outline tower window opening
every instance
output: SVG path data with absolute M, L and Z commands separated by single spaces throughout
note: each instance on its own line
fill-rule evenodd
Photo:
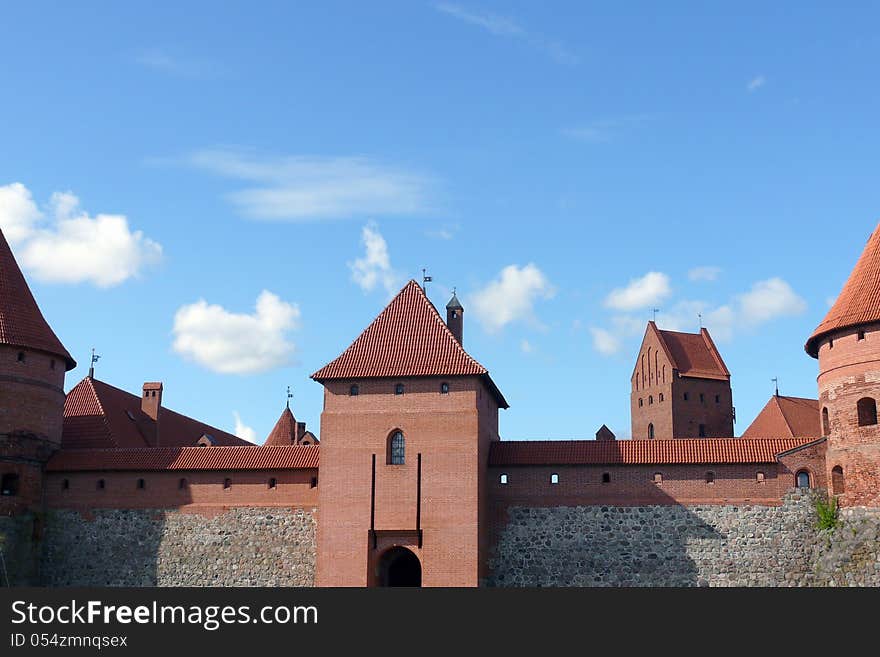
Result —
M 232 481 L 229 477 L 224 479 L 223 488 L 226 489 L 230 489 L 231 487 Z
M 556 473 L 552 473 L 550 479 L 550 483 L 553 484 L 558 484 L 559 482 L 559 475 Z
M 440 388 L 440 393 L 443 394 L 448 394 L 449 392 L 449 384 L 445 382 L 442 382 Z
M 715 395 L 715 403 L 718 404 L 719 404 L 721 400 L 720 395 Z
M 654 402 L 653 395 L 649 395 L 648 401 L 649 405 L 653 405 Z
M 188 485 L 187 481 L 188 480 L 184 478 L 180 478 L 178 483 L 178 487 L 181 491 L 182 490 L 186 489 Z
M 310 488 L 316 488 L 318 485 L 318 477 L 312 477 L 310 480 Z
M 269 479 L 268 484 L 268 488 L 271 489 L 276 489 L 277 487 L 277 479 L 273 477 Z
M 689 393 L 685 392 L 683 395 L 684 402 L 689 400 Z
M 711 485 L 715 483 L 715 473 L 710 471 L 706 473 L 705 479 L 706 483 Z
M 499 483 L 502 485 L 507 485 L 508 483 L 508 476 L 506 473 L 502 473 L 499 478 Z
M 859 330 L 857 334 L 857 341 L 861 341 L 865 339 L 865 331 L 863 330 Z
M 699 396 L 700 401 L 702 404 L 705 400 L 704 393 L 700 393 Z
M 653 476 L 653 483 L 658 484 L 662 483 L 662 474 L 658 472 L 655 472 Z
M 390 435 L 388 442 L 388 456 L 387 463 L 391 465 L 401 465 L 405 464 L 405 437 L 401 431 L 395 431 Z
M 643 401 L 644 401 L 641 397 L 638 401 L 638 403 L 639 407 L 643 407 Z
M 350 388 L 349 392 L 350 396 L 358 396 L 359 394 L 359 386 L 355 384 L 350 386 Z
M 654 427 L 653 423 L 649 423 L 648 428 L 648 438 L 650 439 L 654 439 Z
M 606 483 L 610 483 L 611 479 L 611 477 L 610 473 L 606 472 L 602 474 L 602 478 L 601 480 L 603 484 Z
M 401 383 L 399 383 L 395 385 L 395 395 L 403 395 L 404 393 L 404 385 Z
M 828 436 L 830 433 L 830 421 L 828 408 L 824 407 L 822 410 L 822 427 L 824 436 Z
M 61 486 L 62 490 L 69 490 L 70 486 L 70 484 L 69 479 L 64 479 L 62 480 L 62 484 Z
M 25 354 L 23 351 L 19 351 L 17 355 L 17 362 L 22 363 L 26 362 L 25 361 Z
M 137 489 L 141 490 L 145 489 L 145 479 L 141 478 L 140 477 L 137 481 Z
M 844 473 L 841 465 L 837 465 L 832 470 L 832 493 L 835 495 L 843 494 L 845 491 Z
M 706 437 L 706 428 L 705 424 L 699 424 L 698 431 L 699 438 L 700 437 Z
M 661 402 L 661 404 L 664 400 L 664 394 L 662 393 L 660 393 L 658 397 L 659 402 Z
M 808 489 L 811 487 L 810 482 L 810 476 L 809 472 L 805 470 L 800 470 L 796 475 L 796 487 L 800 489 Z
M 15 473 L 5 473 L 0 481 L 0 495 L 5 496 L 14 496 L 18 495 L 19 485 L 19 475 Z
M 833 349 L 834 345 L 834 341 L 833 339 L 829 339 L 828 345 L 829 343 L 829 349 Z
M 106 486 L 105 480 L 100 478 L 97 482 L 97 489 L 100 490 L 104 490 Z
M 861 399 L 857 402 L 858 422 L 858 426 L 869 426 L 877 424 L 877 412 L 876 401 L 872 398 L 866 397 Z
M 759 483 L 764 483 L 765 481 L 765 473 L 760 471 L 756 473 L 756 481 Z

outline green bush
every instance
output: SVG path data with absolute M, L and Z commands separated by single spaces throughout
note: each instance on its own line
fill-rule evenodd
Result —
M 820 530 L 828 530 L 835 529 L 839 524 L 838 506 L 836 497 L 831 497 L 830 499 L 816 498 L 815 506 L 817 517 L 817 525 Z

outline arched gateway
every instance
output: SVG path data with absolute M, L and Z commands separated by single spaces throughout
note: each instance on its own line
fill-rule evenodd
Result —
M 378 585 L 385 587 L 420 587 L 422 580 L 421 564 L 418 558 L 413 552 L 406 548 L 397 546 L 389 549 L 380 557 Z

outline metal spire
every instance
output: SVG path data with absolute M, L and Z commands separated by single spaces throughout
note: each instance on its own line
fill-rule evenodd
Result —
M 653 321 L 656 323 L 657 314 L 661 311 L 660 310 L 659 308 L 654 308 L 652 309 L 653 315 Z
M 775 397 L 779 397 L 778 377 L 775 377 L 770 381 L 774 382 L 775 386 Z
M 286 393 L 287 401 L 286 403 L 287 405 L 288 410 L 290 406 L 290 399 L 294 398 L 293 397 L 293 394 L 291 390 L 291 388 L 288 384 L 287 389 L 287 395 Z
M 90 366 L 88 376 L 90 379 L 94 378 L 94 366 L 102 356 L 95 354 L 95 348 L 91 348 Z
M 426 268 L 422 268 L 423 276 L 423 292 L 427 293 L 427 284 L 428 282 L 432 282 L 432 276 L 427 275 L 427 271 Z

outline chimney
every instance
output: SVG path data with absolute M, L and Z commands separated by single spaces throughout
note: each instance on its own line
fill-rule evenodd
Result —
M 161 382 L 145 382 L 143 386 L 142 407 L 142 411 L 148 416 L 158 423 L 159 415 L 161 404 L 163 385 Z
M 616 436 L 607 426 L 603 424 L 599 429 L 596 434 L 596 441 L 612 441 L 616 440 Z
M 446 322 L 448 327 L 459 344 L 463 344 L 463 316 L 464 310 L 454 290 L 451 300 L 446 304 L 447 318 Z
M 302 438 L 306 432 L 306 422 L 296 422 L 295 429 L 294 444 L 299 444 Z

